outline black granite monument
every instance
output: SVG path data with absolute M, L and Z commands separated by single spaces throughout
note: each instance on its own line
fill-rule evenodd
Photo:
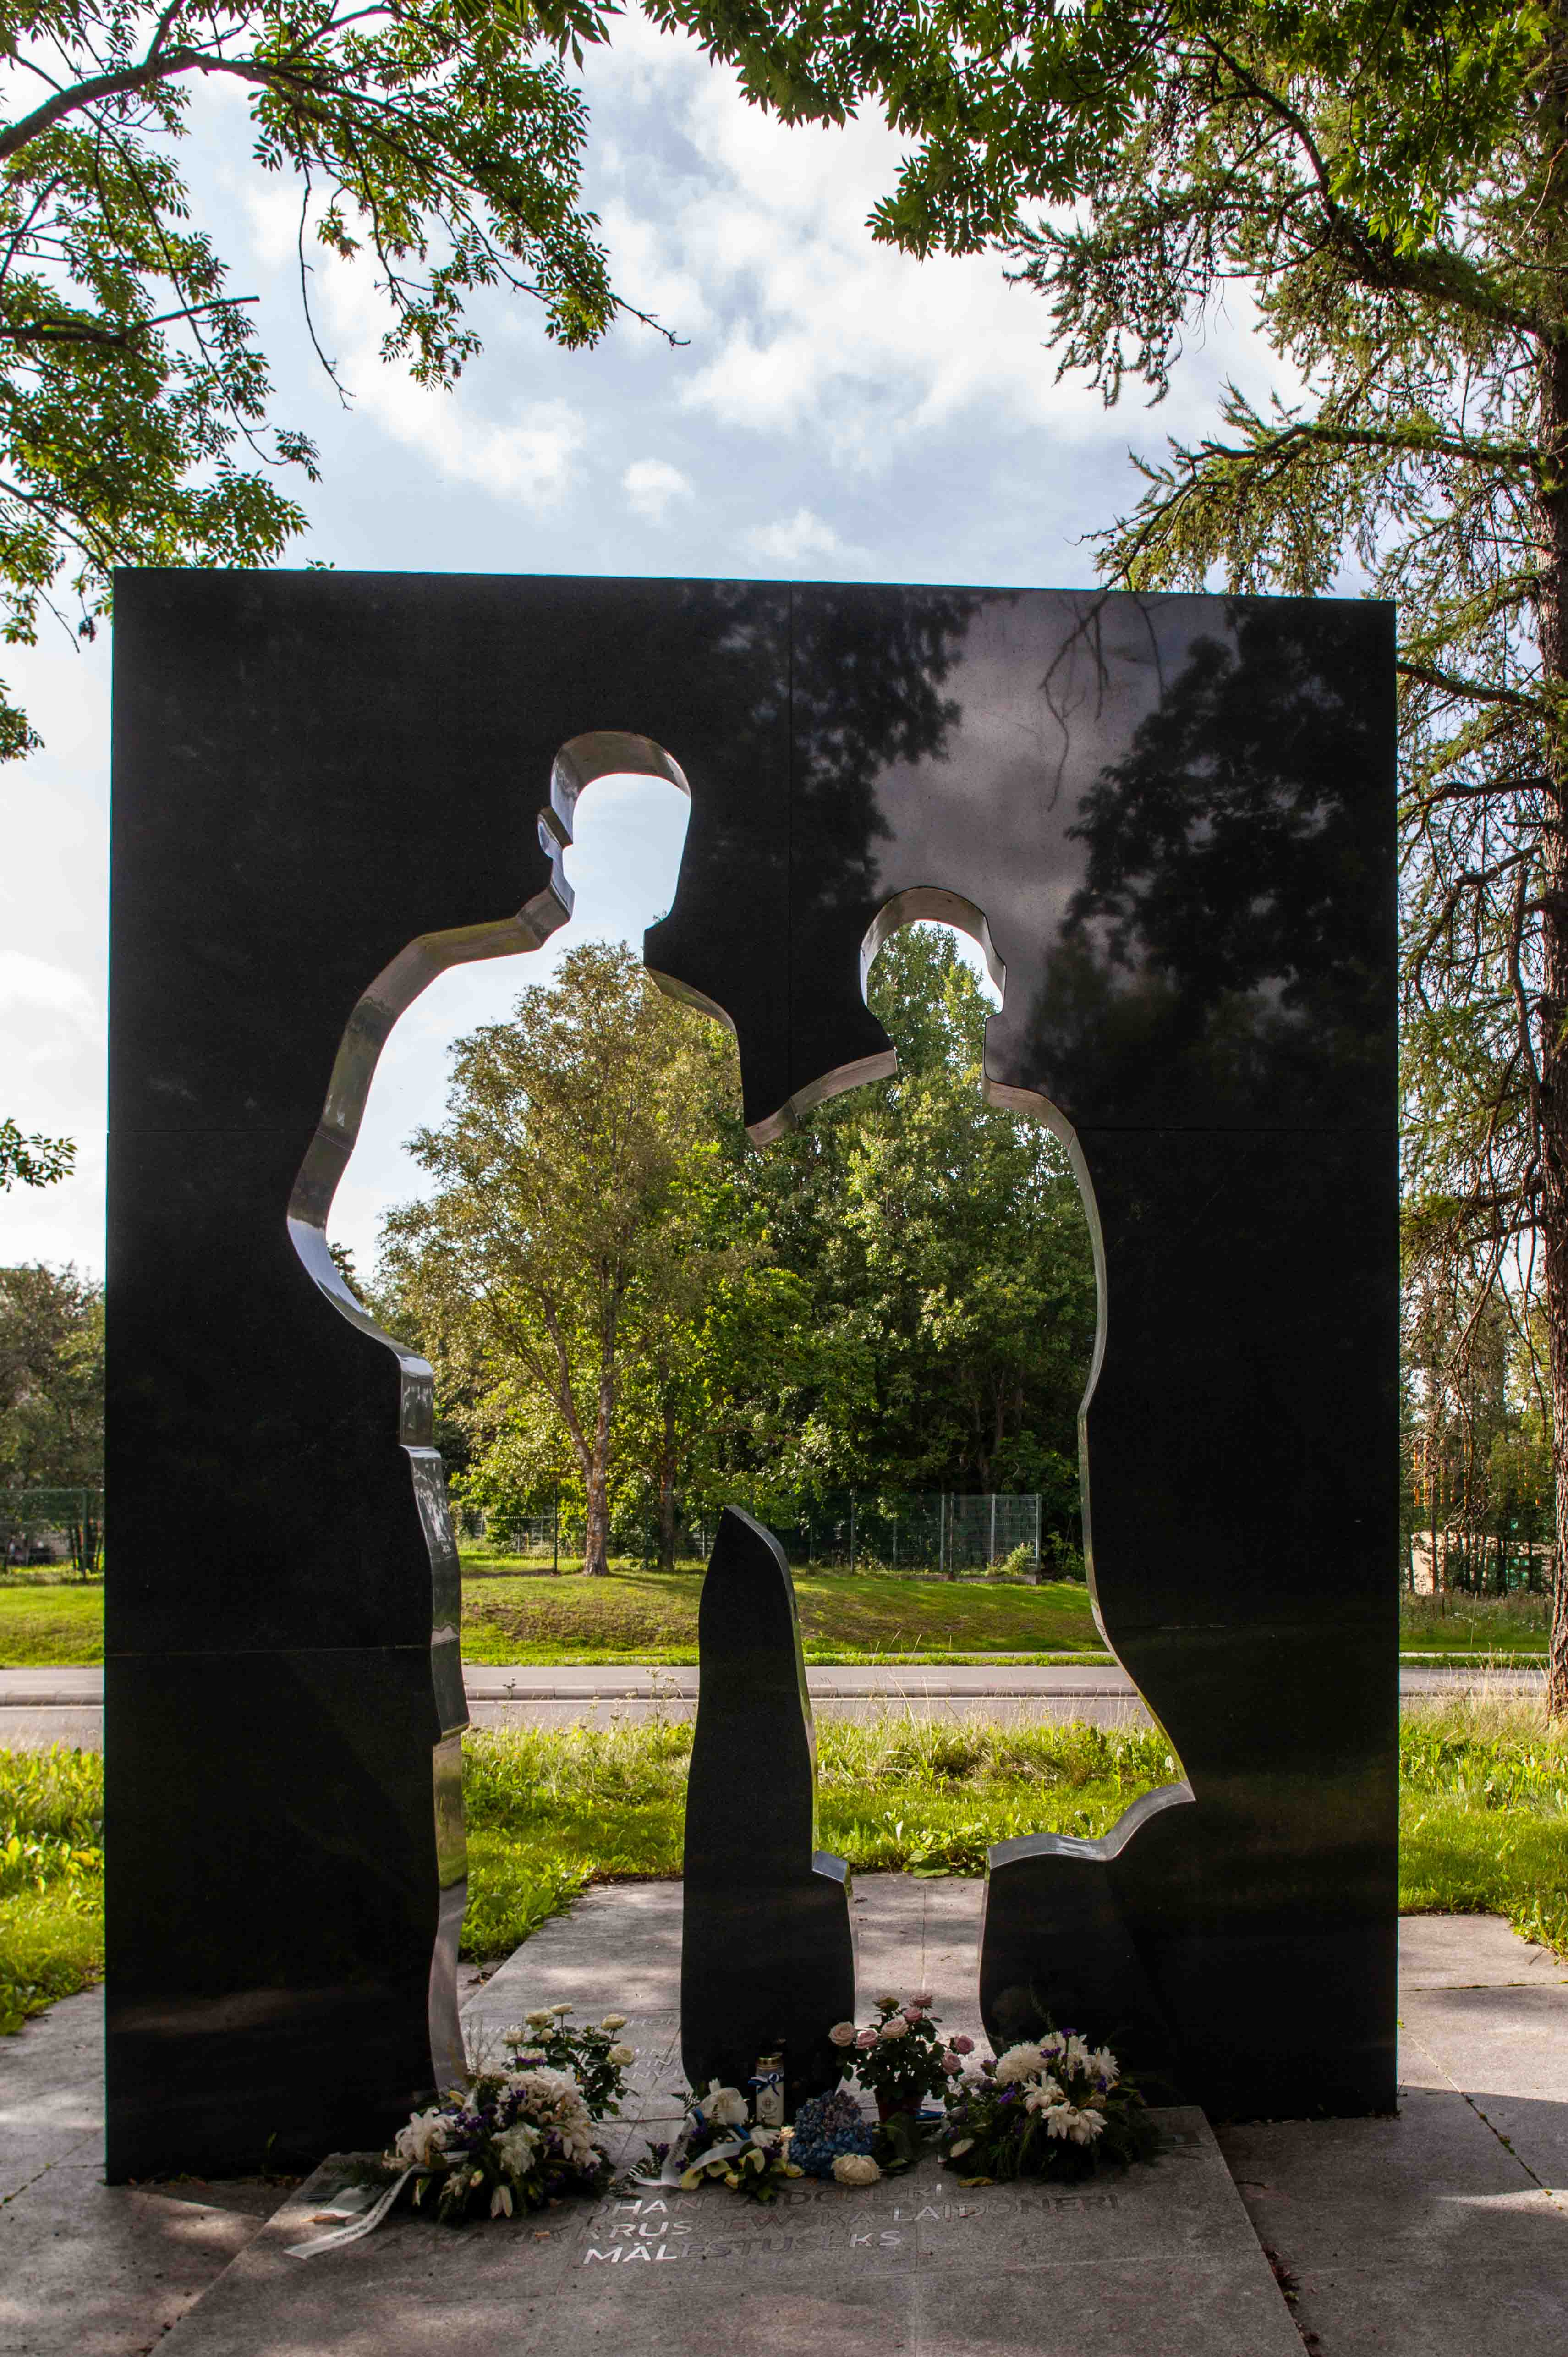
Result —
M 825 2033 L 856 2009 L 854 1958 L 845 1862 L 814 1847 L 815 1760 L 812 1721 L 792 1578 L 778 1539 L 746 1514 L 732 1508 L 724 1513 L 702 1589 L 699 1610 L 699 1695 L 685 1814 L 681 2012 L 682 2061 L 690 2085 L 701 2092 L 714 2080 L 745 2089 L 761 2055 L 781 2049 L 789 2104 L 839 2083 L 844 2061 Z
M 861 986 L 876 945 L 901 921 L 940 916 L 974 933 L 1005 994 L 987 1039 L 987 1093 L 1052 1125 L 1074 1157 L 1101 1262 L 1101 1331 L 1084 1432 L 1091 1580 L 1103 1628 L 1171 1738 L 1174 1781 L 1104 1845 L 1005 1844 L 993 1863 L 983 1993 L 993 2028 L 1052 2008 L 1092 1947 L 1092 1986 L 1165 2052 L 1179 2090 L 1218 2113 L 1382 2110 L 1393 2100 L 1396 1356 L 1392 619 L 1377 605 L 974 590 L 555 579 L 142 572 L 116 585 L 111 1087 L 109 1469 L 116 1536 L 107 1627 L 110 2174 L 219 2169 L 376 2143 L 458 2059 L 453 1965 L 463 1894 L 456 1566 L 430 1427 L 430 1372 L 378 1332 L 337 1280 L 323 1232 L 379 1050 L 398 1014 L 443 965 L 537 945 L 570 907 L 560 863 L 577 792 L 596 775 L 641 770 L 689 786 L 693 812 L 675 906 L 646 941 L 649 966 L 736 1028 L 752 1135 L 764 1143 L 806 1105 L 893 1066 Z

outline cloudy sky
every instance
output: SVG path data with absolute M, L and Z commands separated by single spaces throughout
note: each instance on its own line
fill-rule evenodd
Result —
M 274 414 L 318 440 L 326 479 L 308 498 L 314 524 L 295 554 L 346 568 L 1079 585 L 1092 578 L 1086 536 L 1132 502 L 1137 486 L 1126 456 L 1200 426 L 1226 374 L 1256 392 L 1270 381 L 1268 362 L 1239 317 L 1194 335 L 1170 401 L 1151 414 L 1132 400 L 1109 415 L 1084 385 L 1054 382 L 1044 305 L 987 258 L 914 264 L 872 243 L 864 220 L 895 174 L 898 146 L 878 122 L 831 132 L 785 130 L 744 106 L 730 75 L 637 22 L 585 74 L 593 117 L 588 179 L 622 293 L 686 339 L 678 350 L 635 324 L 590 354 L 563 354 L 544 343 L 532 306 L 493 304 L 479 316 L 487 349 L 454 396 L 424 393 L 376 357 L 383 321 L 368 277 L 318 264 L 313 283 L 319 333 L 354 401 L 346 414 L 315 362 L 298 319 L 295 194 L 249 169 L 243 102 L 212 95 L 187 159 L 201 210 L 231 262 L 232 290 L 256 294 L 278 388 Z M 102 1265 L 104 1038 L 107 984 L 108 652 L 55 639 L 4 662 L 48 743 L 43 755 L 0 773 L 6 856 L 0 882 L 0 1114 L 80 1140 L 79 1176 L 58 1189 L 0 1196 L 0 1257 Z M 575 939 L 639 933 L 672 897 L 685 810 L 680 794 L 646 780 L 590 790 L 568 865 L 578 896 L 575 921 L 538 957 L 456 971 L 409 1010 L 388 1049 L 332 1225 L 371 1268 L 380 1210 L 416 1186 L 401 1141 L 442 1108 L 446 1043 L 475 1022 L 493 1019 Z

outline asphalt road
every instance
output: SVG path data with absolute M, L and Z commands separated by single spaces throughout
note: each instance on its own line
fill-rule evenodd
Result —
M 811 1668 L 807 1674 L 813 1705 L 823 1715 L 864 1718 L 899 1709 L 922 1717 L 954 1718 L 1088 1719 L 1104 1726 L 1148 1724 L 1148 1716 L 1131 1682 L 1119 1667 L 1096 1664 L 1036 1668 L 981 1664 L 950 1667 Z M 499 1667 L 471 1665 L 465 1677 L 471 1719 L 476 1727 L 593 1725 L 694 1715 L 698 1674 L 694 1667 L 611 1666 Z M 94 1749 L 102 1747 L 102 1671 L 97 1669 L 0 1669 L 0 1748 L 40 1748 L 54 1742 Z M 1407 1661 L 1401 1663 L 1401 1693 L 1406 1702 L 1472 1692 L 1522 1697 L 1540 1695 L 1545 1684 L 1543 1669 L 1438 1666 Z

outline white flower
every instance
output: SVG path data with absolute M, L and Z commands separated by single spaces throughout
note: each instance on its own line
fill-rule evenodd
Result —
M 1063 2104 L 1052 2107 L 1045 2114 L 1047 2135 L 1054 2138 L 1069 2140 L 1081 2145 L 1090 2144 L 1104 2130 L 1104 2116 L 1097 2111 L 1077 2109 L 1070 2104 Z
M 742 2126 L 748 2116 L 746 2098 L 734 2086 L 721 2086 L 715 2079 L 710 2084 L 699 2105 L 704 2118 L 714 2126 Z
M 1107 2088 L 1115 2084 L 1121 2076 L 1120 2067 L 1115 2057 L 1107 2047 L 1092 2050 L 1089 2057 L 1090 2067 Z
M 628 2018 L 623 2015 L 612 2013 L 606 2016 L 601 2019 L 599 2026 L 604 2031 L 612 2032 L 617 2031 L 625 2026 Z
M 1090 2071 L 1092 2067 L 1092 2056 L 1084 2040 L 1075 2032 L 1066 2040 L 1065 2059 L 1069 2070 Z
M 406 2166 L 430 2168 L 437 2165 L 444 2156 L 446 2132 L 448 2124 L 438 2106 L 413 2115 L 398 2134 L 393 2146 L 394 2156 Z
M 549 2009 L 551 2016 L 560 2018 L 569 2015 L 575 2008 L 571 2003 L 559 2003 Z
M 949 2148 L 950 2158 L 957 2158 L 972 2148 L 975 2139 L 970 2136 L 956 2140 Z
M 1026 2108 L 1031 2112 L 1044 2110 L 1064 2104 L 1067 2100 L 1061 2090 L 1050 2077 L 1047 2076 L 1040 2084 L 1031 2087 L 1026 2098 Z
M 1005 2050 L 997 2060 L 994 2075 L 997 2085 L 1015 2083 L 1036 2075 L 1043 2068 L 1044 2060 L 1040 2045 L 1021 2043 Z
M 779 2142 L 781 2136 L 788 2136 L 790 2131 L 764 2126 L 753 2126 L 750 2131 L 750 2142 L 766 2153 L 770 2153 Z
M 1062 2033 L 1052 2031 L 1043 2036 L 1038 2042 L 1042 2056 L 1048 2061 L 1055 2060 L 1066 2052 L 1069 2041 Z
M 848 2186 L 865 2186 L 877 2182 L 882 2173 L 877 2162 L 868 2155 L 839 2154 L 832 2162 L 832 2173 L 836 2181 Z
M 510 2216 L 513 2214 L 513 2202 L 510 2189 L 503 2183 L 499 2185 L 493 2190 L 489 2213 L 492 2218 L 501 2215 Z
M 829 2033 L 832 2042 L 842 2047 L 853 2044 L 856 2036 L 856 2025 L 852 2021 L 841 2021 L 833 2026 Z
M 553 2026 L 555 2017 L 551 2008 L 531 2010 L 525 2017 L 527 2024 L 531 2029 L 537 2030 L 546 2029 Z
M 609 2048 L 607 2059 L 612 2063 L 624 2068 L 633 2063 L 637 2059 L 637 2050 L 625 2044 L 616 2044 Z
M 496 2138 L 496 2150 L 502 2165 L 510 2174 L 520 2176 L 525 2175 L 541 2141 L 540 2131 L 527 2121 L 518 2121 Z

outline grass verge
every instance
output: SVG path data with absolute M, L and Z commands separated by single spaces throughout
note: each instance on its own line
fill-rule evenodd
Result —
M 101 1755 L 56 1747 L 43 1751 L 0 1751 L 0 2035 L 16 2031 L 28 2016 L 101 1978 L 103 1967 L 102 1844 L 102 1766 Z
M 90 1666 L 102 1663 L 103 1591 L 102 1583 L 57 1585 L 31 1582 L 0 1587 L 0 1667 Z
M 1094 1835 L 1106 1831 L 1138 1793 L 1170 1779 L 1175 1767 L 1158 1733 L 1099 1729 L 1080 1721 L 1058 1726 L 953 1725 L 892 1711 L 866 1723 L 826 1719 L 819 1728 L 819 1839 L 858 1869 L 978 1875 L 991 1843 L 1033 1830 Z M 679 1875 L 691 1724 L 656 1719 L 603 1728 L 522 1728 L 474 1733 L 464 1743 L 470 1880 L 463 1953 L 483 1958 L 509 1953 L 594 1881 Z M 1539 1706 L 1481 1698 L 1408 1710 L 1401 1729 L 1402 1911 L 1500 1913 L 1524 1934 L 1568 1954 L 1568 1730 L 1548 1731 Z M 7 2029 L 102 1973 L 102 1764 L 96 1754 L 0 1752 L 0 2029 Z
M 819 1840 L 858 1869 L 980 1874 L 990 1844 L 1027 1831 L 1102 1834 L 1140 1792 L 1171 1779 L 1174 1768 L 1161 1736 L 1086 1726 L 954 1726 L 891 1714 L 872 1722 L 825 1721 L 819 1726 Z M 513 1946 L 592 1881 L 678 1874 L 690 1724 L 647 1722 L 607 1728 L 486 1730 L 465 1742 L 465 1788 L 470 1834 L 470 1902 L 465 1953 L 485 1957 Z M 1568 1730 L 1549 1733 L 1535 1704 L 1459 1699 L 1406 1713 L 1401 1733 L 1401 1911 L 1500 1913 L 1529 1937 L 1568 1953 Z
M 1478 1597 L 1458 1592 L 1433 1597 L 1402 1593 L 1400 1603 L 1400 1642 L 1402 1653 L 1444 1653 L 1487 1657 L 1544 1657 L 1550 1631 L 1552 1605 L 1550 1597 L 1520 1591 L 1504 1597 Z
M 814 1661 L 867 1665 L 888 1658 L 948 1661 L 998 1653 L 1030 1660 L 1058 1653 L 1106 1659 L 1082 1585 L 1065 1581 L 1040 1585 L 919 1581 L 886 1576 L 801 1572 L 796 1581 L 807 1657 Z M 701 1567 L 665 1576 L 626 1567 L 605 1577 L 516 1571 L 488 1559 L 465 1559 L 464 1658 L 490 1665 L 639 1663 L 682 1665 L 695 1662 Z M 84 1666 L 102 1660 L 102 1587 L 31 1585 L 0 1587 L 0 1666 Z
M 800 1570 L 794 1577 L 807 1658 L 865 1663 L 894 1655 L 951 1659 L 962 1654 L 1103 1652 L 1083 1585 L 1067 1580 L 1039 1585 L 911 1580 L 878 1573 L 849 1575 Z M 600 1578 L 487 1570 L 475 1577 L 465 1564 L 464 1651 L 467 1660 L 497 1664 L 600 1661 L 694 1661 L 701 1569 L 667 1575 L 626 1569 Z

